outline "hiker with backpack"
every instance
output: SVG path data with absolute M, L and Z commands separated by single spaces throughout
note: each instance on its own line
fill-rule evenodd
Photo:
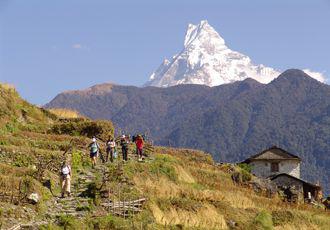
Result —
M 137 135 L 133 135 L 132 138 L 131 142 L 132 140 L 132 143 L 136 143 Z M 136 147 L 135 150 L 135 154 L 138 155 L 138 151 Z
M 71 196 L 71 168 L 69 163 L 65 161 L 64 161 L 61 167 L 60 183 L 61 185 L 61 198 L 64 198 L 66 193 L 69 196 Z
M 113 159 L 117 157 L 115 156 L 117 151 L 116 150 L 116 143 L 114 139 L 115 138 L 109 138 L 106 144 L 107 145 L 106 152 L 106 157 L 105 161 L 108 162 L 109 158 L 109 154 L 110 156 L 110 161 L 113 162 Z
M 90 151 L 90 157 L 92 161 L 92 167 L 94 168 L 96 164 L 96 160 L 99 153 L 100 147 L 98 143 L 97 142 L 95 137 L 93 137 L 91 142 L 88 147 L 89 147 Z
M 138 160 L 141 161 L 142 161 L 143 154 L 143 150 L 144 142 L 143 137 L 141 135 L 137 135 L 137 137 L 135 139 L 136 149 L 138 157 Z
M 120 140 L 120 144 L 122 149 L 123 161 L 127 161 L 128 159 L 127 160 L 128 150 L 128 146 L 129 142 L 128 138 L 124 135 L 122 135 Z

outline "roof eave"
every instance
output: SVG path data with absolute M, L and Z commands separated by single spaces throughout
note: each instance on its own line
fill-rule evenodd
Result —
M 280 176 L 287 176 L 302 182 L 303 183 L 304 183 L 310 186 L 318 189 L 322 189 L 322 187 L 318 185 L 316 185 L 301 179 L 293 176 L 286 173 L 281 173 L 279 174 L 278 174 L 274 176 L 269 180 L 273 180 Z
M 249 163 L 253 161 L 277 161 L 281 160 L 279 161 L 290 160 L 297 161 L 301 162 L 301 159 L 299 158 L 284 158 L 270 159 L 264 158 L 266 159 L 259 159 L 251 158 L 253 159 L 248 159 L 243 162 L 247 162 L 248 161 Z

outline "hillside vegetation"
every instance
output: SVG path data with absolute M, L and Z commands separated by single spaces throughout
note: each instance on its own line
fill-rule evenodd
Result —
M 138 162 L 133 154 L 130 154 L 130 161 L 123 163 L 120 158 L 113 163 L 101 164 L 92 169 L 86 149 L 91 136 L 97 135 L 100 140 L 114 132 L 111 122 L 101 121 L 92 121 L 84 118 L 62 119 L 47 111 L 31 105 L 19 97 L 15 90 L 0 87 L 1 133 L 0 144 L 0 228 L 6 229 L 20 224 L 41 229 L 327 229 L 330 224 L 330 214 L 322 209 L 304 205 L 284 203 L 279 197 L 267 198 L 264 193 L 257 194 L 248 186 L 234 184 L 231 178 L 232 172 L 243 172 L 241 168 L 230 164 L 216 165 L 210 155 L 200 151 L 162 147 L 156 147 L 146 152 L 148 156 L 144 162 Z M 70 160 L 73 169 L 72 198 L 59 199 L 59 166 L 64 159 Z M 147 199 L 141 208 L 141 212 L 127 214 L 127 218 L 111 214 L 111 209 L 104 206 L 112 202 L 129 201 L 143 198 Z M 40 202 L 32 205 L 28 198 L 31 193 L 37 193 L 40 197 Z M 244 171 L 248 179 L 252 176 Z M 130 153 L 134 151 L 131 145 Z
M 56 115 L 61 118 L 79 118 L 84 117 L 78 113 L 80 112 L 78 112 L 73 110 L 67 109 L 56 108 L 52 109 L 49 109 L 50 112 Z
M 93 87 L 89 90 L 68 92 L 60 94 L 45 107 L 50 108 L 56 107 L 74 109 L 86 116 L 95 119 L 110 119 L 118 129 L 130 132 L 147 132 L 157 145 L 199 149 L 211 153 L 215 160 L 227 162 L 238 162 L 274 145 L 278 146 L 301 157 L 303 161 L 302 178 L 315 183 L 319 179 L 326 190 L 329 194 L 330 162 L 330 144 L 330 86 L 319 82 L 299 70 L 288 70 L 266 86 L 251 79 L 215 87 L 210 87 L 199 85 L 182 85 L 166 88 L 159 88 L 151 87 L 141 88 L 126 86 L 104 86 Z

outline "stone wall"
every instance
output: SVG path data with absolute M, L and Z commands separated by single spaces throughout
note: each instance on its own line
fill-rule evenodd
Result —
M 294 179 L 287 176 L 278 176 L 278 177 L 272 180 L 277 186 L 285 186 L 290 187 L 294 186 L 297 191 L 303 192 L 303 183 L 300 181 Z
M 254 161 L 249 164 L 252 166 L 252 173 L 259 177 L 263 177 L 265 178 L 275 174 L 286 173 L 295 177 L 300 178 L 300 162 L 299 162 L 295 160 L 285 160 L 279 161 L 279 172 L 271 172 L 271 161 L 263 160 L 257 160 L 259 161 Z
M 284 186 L 290 188 L 291 191 L 296 191 L 296 193 L 298 201 L 303 201 L 304 199 L 304 193 L 303 182 L 296 180 L 290 177 L 283 175 L 282 177 L 281 175 L 276 178 L 272 180 L 277 186 L 282 187 Z

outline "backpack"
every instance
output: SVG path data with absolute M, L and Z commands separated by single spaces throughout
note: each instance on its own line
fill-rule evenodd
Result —
M 68 166 L 64 166 L 61 170 L 62 175 L 68 175 L 70 172 L 70 170 Z
M 98 151 L 98 147 L 97 143 L 94 142 L 94 144 L 93 142 L 90 148 L 91 153 L 97 153 Z

